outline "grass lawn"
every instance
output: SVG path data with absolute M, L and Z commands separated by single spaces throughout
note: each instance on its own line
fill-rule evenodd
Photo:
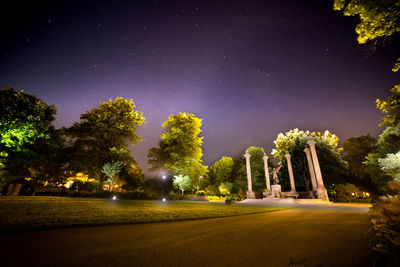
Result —
M 191 203 L 175 201 L 164 203 L 156 201 L 126 200 L 95 199 L 83 198 L 51 197 L 34 196 L 36 197 L 0 197 L 0 232 L 18 231 L 23 230 L 39 229 L 74 226 L 142 223 L 195 219 L 212 218 L 266 212 L 287 209 L 286 207 L 270 207 L 229 205 L 205 203 Z

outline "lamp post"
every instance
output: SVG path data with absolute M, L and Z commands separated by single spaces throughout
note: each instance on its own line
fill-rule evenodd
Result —
M 204 176 L 199 176 L 198 190 L 199 192 L 200 188 L 200 179 L 204 178 L 202 177 Z
M 163 199 L 162 199 L 164 203 L 165 201 L 165 191 L 164 193 L 165 189 L 164 191 L 164 186 L 166 178 L 166 177 L 164 174 L 162 177 L 163 180 L 162 185 L 162 195 Z

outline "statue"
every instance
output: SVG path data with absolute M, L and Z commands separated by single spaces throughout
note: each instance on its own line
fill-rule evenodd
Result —
M 273 174 L 273 179 L 274 185 L 278 184 L 279 182 L 278 176 L 277 173 L 278 175 L 280 168 L 283 166 L 279 165 L 277 168 L 273 168 L 272 170 Z M 270 169 L 271 171 L 271 168 Z

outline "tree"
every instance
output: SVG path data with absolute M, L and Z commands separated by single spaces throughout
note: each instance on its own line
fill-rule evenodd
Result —
M 346 16 L 359 16 L 360 21 L 355 30 L 358 35 L 358 41 L 361 45 L 370 41 L 375 41 L 381 38 L 390 36 L 400 31 L 400 5 L 398 0 L 334 0 L 334 10 L 343 10 L 343 14 Z M 399 60 L 398 60 L 395 67 L 399 64 Z
M 131 164 L 127 166 L 119 173 L 119 179 L 123 180 L 126 183 L 123 185 L 123 189 L 129 190 L 133 190 L 144 185 L 145 181 L 145 175 L 142 169 L 136 165 L 132 164 Z
M 196 183 L 199 176 L 203 176 L 207 171 L 207 167 L 201 164 L 203 155 L 201 146 L 202 147 L 203 142 L 200 136 L 202 120 L 194 115 L 189 113 L 183 113 L 181 112 L 175 115 L 170 115 L 169 117 L 161 126 L 167 129 L 162 134 L 157 147 L 151 148 L 148 152 L 149 164 L 151 167 L 148 171 L 161 171 L 162 169 L 166 169 L 174 175 L 188 176 L 192 179 L 192 183 Z
M 2 171 L 2 178 L 11 183 L 15 182 L 19 183 L 29 176 L 29 167 L 31 162 L 35 156 L 32 149 L 33 145 L 50 137 L 50 133 L 54 128 L 51 123 L 55 120 L 55 115 L 57 111 L 54 105 L 48 105 L 43 101 L 34 95 L 28 94 L 21 90 L 16 91 L 15 89 L 8 87 L 0 91 L 0 167 L 4 168 Z
M 303 131 L 296 128 L 284 134 L 280 133 L 274 142 L 276 147 L 271 154 L 283 164 L 279 175 L 285 179 L 280 179 L 282 187 L 286 190 L 290 190 L 289 183 L 289 175 L 287 169 L 287 161 L 285 157 L 286 151 L 291 155 L 291 160 L 293 172 L 295 180 L 295 186 L 301 190 L 311 190 L 307 159 L 304 150 L 308 140 L 312 139 L 312 140 L 316 141 L 316 150 L 321 170 L 325 185 L 332 184 L 337 184 L 343 182 L 343 177 L 345 177 L 345 164 L 340 155 L 341 148 L 338 147 L 339 138 L 328 131 L 323 132 L 317 132 Z
M 134 145 L 143 139 L 137 133 L 137 127 L 145 123 L 145 119 L 140 111 L 135 110 L 135 106 L 133 100 L 119 97 L 112 101 L 111 99 L 107 102 L 100 102 L 99 107 L 85 113 L 81 115 L 81 121 L 75 124 L 70 128 L 67 131 L 71 145 L 69 148 L 69 154 L 71 158 L 71 168 L 76 171 L 83 172 L 94 178 L 101 180 L 101 170 L 104 164 L 111 161 L 122 161 L 128 166 L 136 163 L 135 159 L 131 156 L 128 147 Z
M 369 153 L 373 152 L 377 140 L 368 134 L 362 136 L 349 138 L 342 143 L 343 153 L 343 158 L 347 163 L 348 168 L 350 177 L 359 185 L 362 185 L 366 187 L 371 191 L 375 191 L 371 184 L 371 178 L 369 174 L 366 170 L 366 166 L 363 163 Z
M 192 181 L 188 175 L 175 175 L 173 179 L 173 183 L 174 187 L 178 188 L 182 192 L 182 196 L 184 195 L 184 191 L 190 190 L 192 187 Z
M 395 165 L 390 164 L 393 156 L 391 154 L 396 155 L 400 150 L 400 133 L 399 128 L 388 126 L 379 137 L 378 141 L 375 148 L 374 152 L 368 154 L 364 163 L 366 165 L 366 169 L 369 173 L 371 177 L 371 181 L 380 193 L 385 193 L 388 189 L 388 182 L 392 181 L 396 176 L 396 170 Z
M 54 105 L 49 106 L 40 99 L 33 95 L 28 94 L 21 90 L 16 91 L 12 87 L 7 87 L 0 91 L 0 154 L 4 164 L 4 161 L 8 154 L 14 152 L 29 152 L 28 144 L 34 144 L 37 140 L 49 138 L 49 130 L 53 127 L 52 123 L 55 119 L 55 115 L 57 111 Z
M 212 172 L 214 177 L 215 177 L 215 184 L 217 185 L 226 182 L 232 182 L 232 176 L 234 164 L 234 160 L 230 157 L 222 157 L 221 159 L 215 162 L 212 168 Z
M 396 85 L 395 87 L 391 89 L 391 91 L 392 95 L 388 96 L 385 100 L 382 101 L 379 99 L 376 100 L 377 108 L 380 109 L 383 114 L 387 114 L 383 117 L 383 122 L 379 125 L 381 126 L 385 126 L 398 127 L 400 124 L 400 85 Z
M 110 191 L 112 191 L 113 187 L 117 182 L 117 180 L 116 175 L 121 172 L 124 166 L 124 163 L 121 161 L 113 161 L 111 162 L 105 163 L 102 169 L 102 173 L 104 173 L 108 178 L 108 180 L 107 180 L 110 184 Z

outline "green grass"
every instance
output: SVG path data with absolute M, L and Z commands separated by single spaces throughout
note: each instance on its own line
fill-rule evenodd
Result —
M 191 203 L 175 201 L 164 203 L 156 201 L 122 200 L 113 201 L 109 199 L 98 199 L 55 197 L 0 197 L 0 231 L 5 232 L 38 229 L 54 228 L 76 226 L 99 225 L 124 224 L 143 223 L 210 218 L 241 215 L 288 209 L 284 207 L 273 207 L 251 206 L 228 205 L 205 203 Z

